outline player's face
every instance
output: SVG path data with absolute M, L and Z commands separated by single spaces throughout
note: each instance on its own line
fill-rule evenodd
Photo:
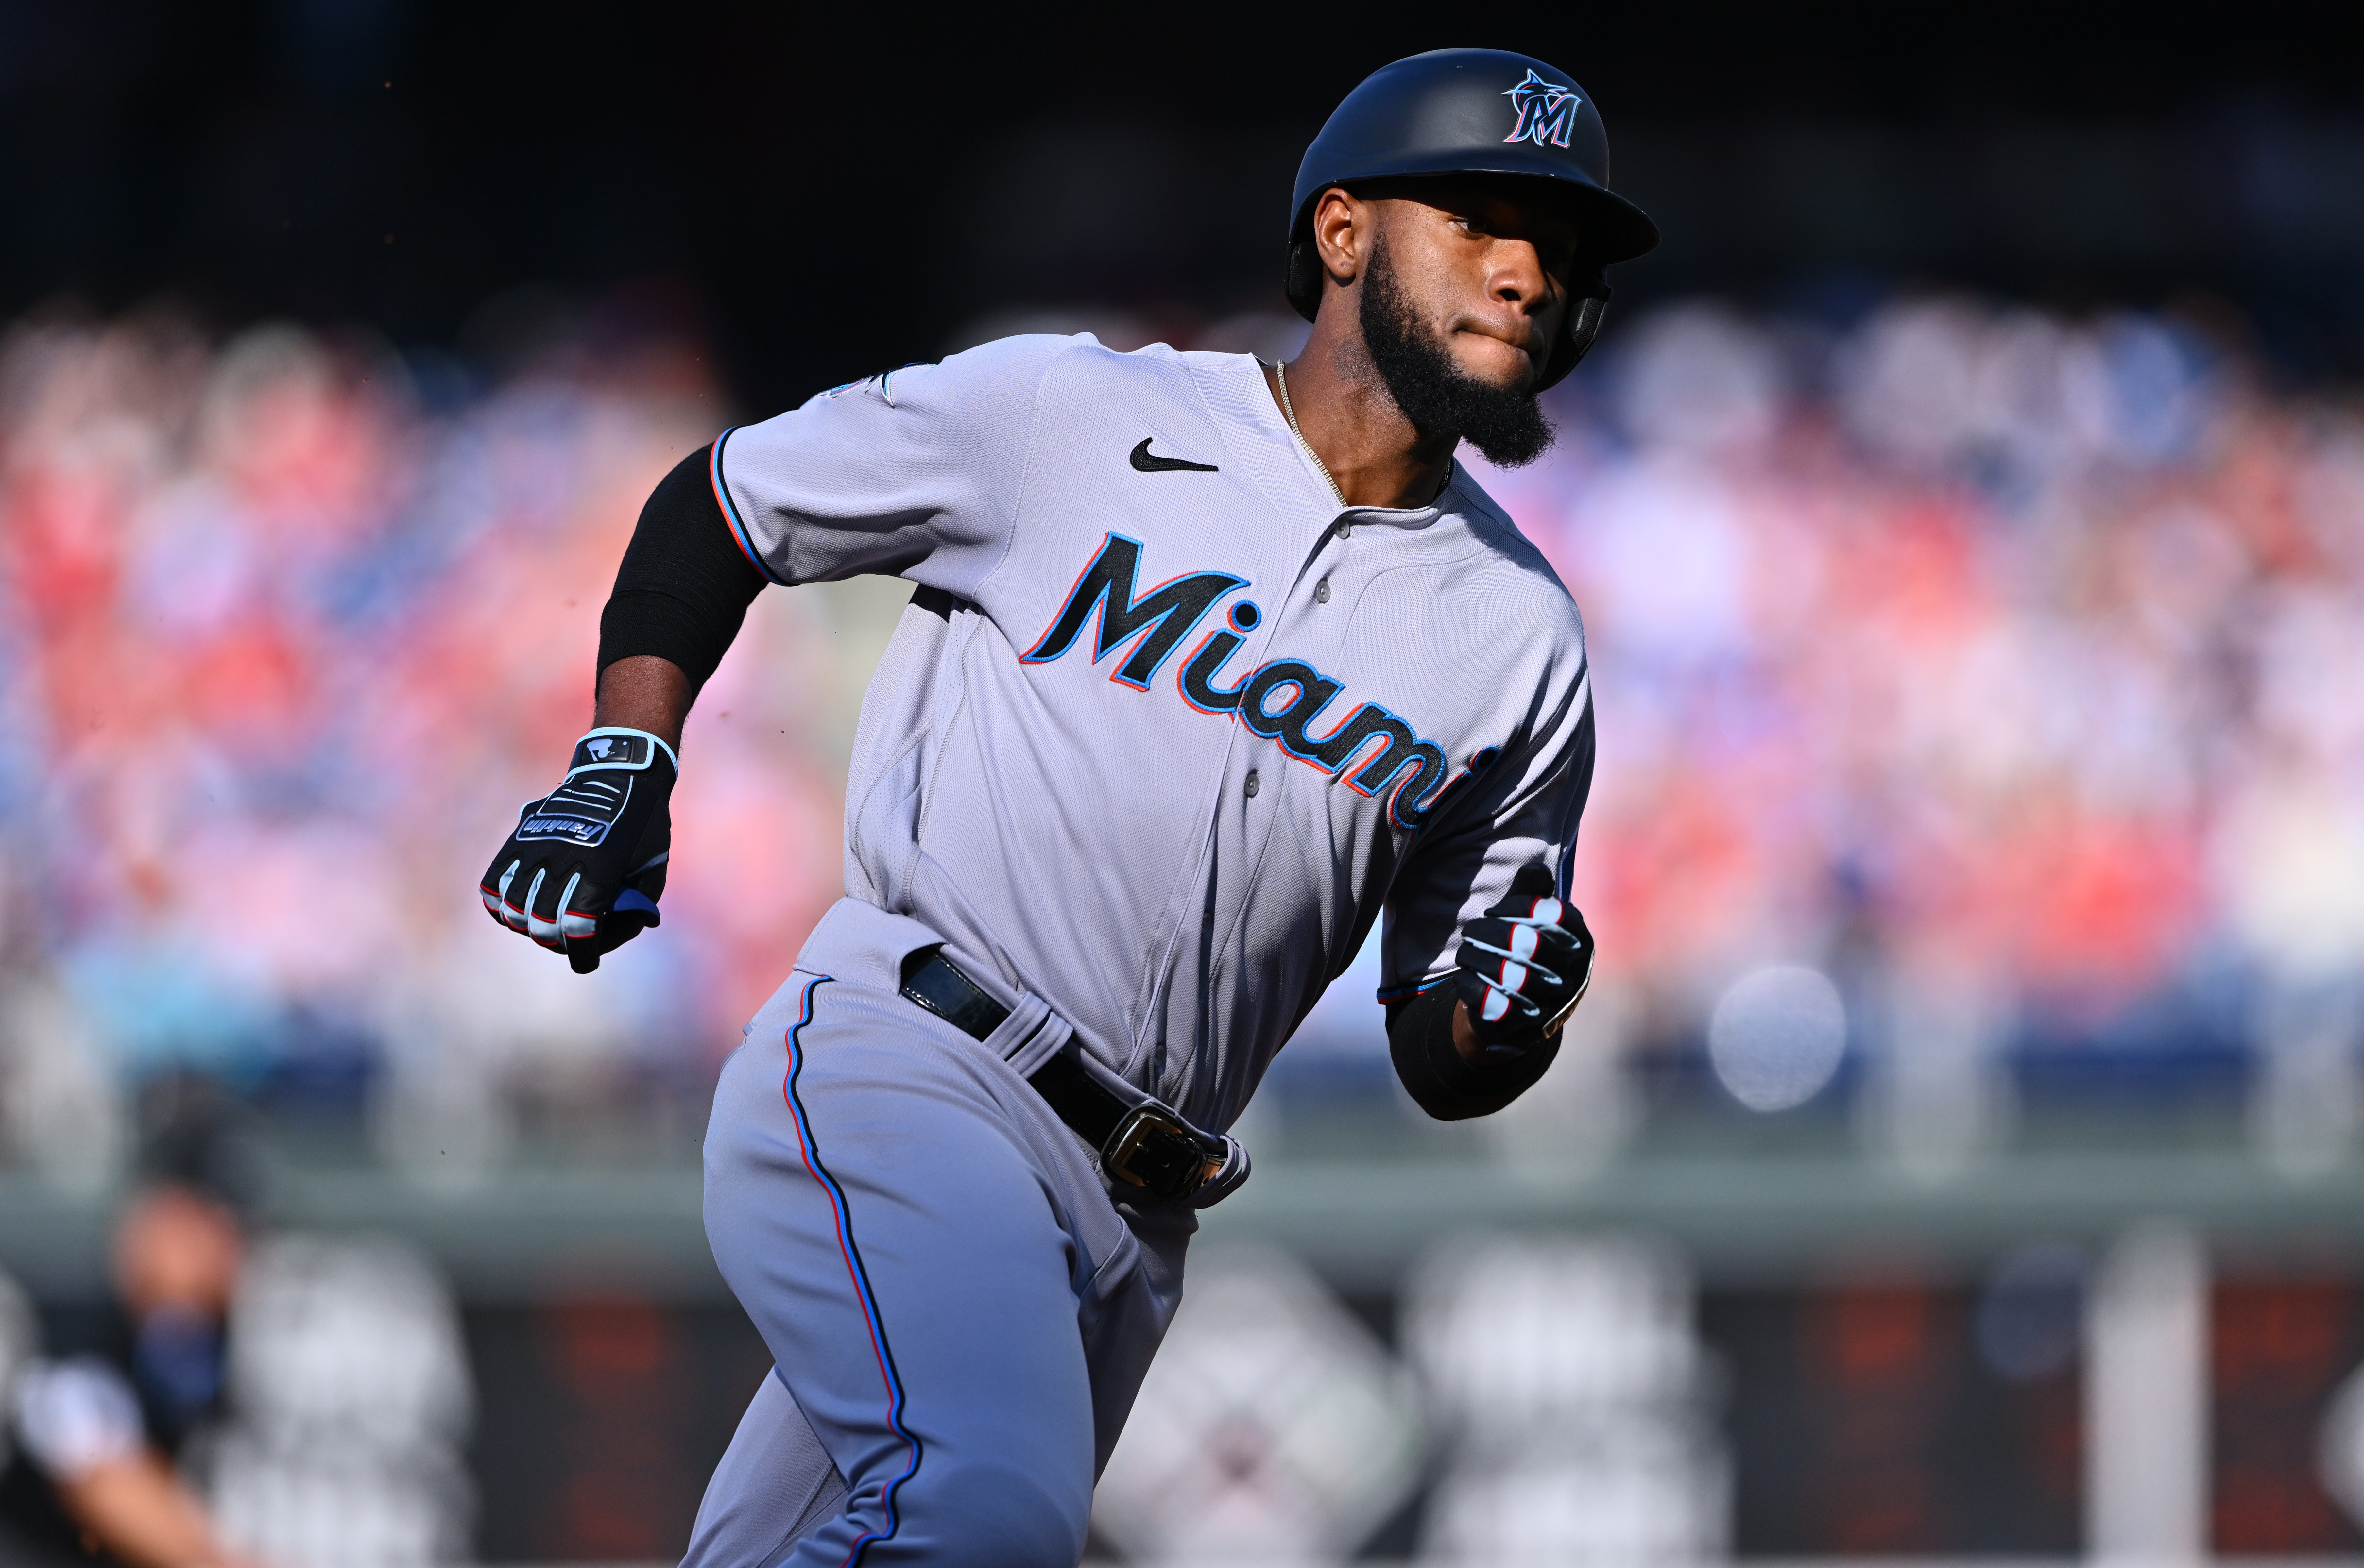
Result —
M 1557 212 L 1518 198 L 1525 193 L 1517 183 L 1474 178 L 1422 180 L 1413 194 L 1393 195 L 1366 203 L 1384 241 L 1403 302 L 1466 375 L 1501 390 L 1523 390 L 1541 375 L 1569 305 L 1568 284 L 1579 249 L 1576 225 Z

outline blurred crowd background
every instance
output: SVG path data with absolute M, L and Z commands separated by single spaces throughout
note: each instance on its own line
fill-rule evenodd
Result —
M 1597 1029 L 1672 1108 L 1716 1091 L 1760 1112 L 1812 1099 L 1854 1054 L 1852 1092 L 1916 1129 L 1898 1151 L 1921 1161 L 1968 1155 L 2020 1095 L 2265 1096 L 2255 1129 L 2277 1160 L 2335 1159 L 2355 1114 L 2347 1070 L 2364 931 L 2364 421 L 2337 395 L 2276 389 L 2218 323 L 2137 311 L 2081 317 L 1903 290 L 1840 326 L 1704 303 L 1644 311 L 1556 405 L 1562 439 L 1543 462 L 1487 478 L 1579 595 L 1597 659 L 1603 762 L 1578 860 L 1578 895 L 1607 933 Z M 291 1121 L 362 1122 L 397 1156 L 433 1132 L 440 1162 L 490 1158 L 519 1132 L 684 1140 L 714 1063 L 836 889 L 842 756 L 858 695 L 902 595 L 889 583 L 768 595 L 694 722 L 667 933 L 582 981 L 509 940 L 464 899 L 484 847 L 581 727 L 600 602 L 646 489 L 725 417 L 690 344 L 660 337 L 595 355 L 572 339 L 500 384 L 442 398 L 383 343 L 273 323 L 217 339 L 163 314 L 22 322 L 0 345 L 0 439 L 6 439 L 5 862 L 17 1140 L 61 1167 L 106 1159 L 110 1099 L 162 1068 L 198 1069 Z M 1342 983 L 1303 1042 L 1332 1070 L 1386 1077 L 1361 974 Z M 1288 319 L 1221 322 L 1225 337 L 1286 344 Z M 1148 328 L 1102 314 L 1086 318 L 1124 343 Z
M 1600 762 L 1574 875 L 1603 956 L 1568 1051 L 1538 1092 L 1484 1125 L 1426 1124 L 1393 1084 L 1366 952 L 1285 1050 L 1244 1125 L 1258 1180 L 1209 1217 L 1185 1310 L 1100 1493 L 1094 1551 L 1132 1562 L 1691 1562 L 1730 1557 L 2198 1557 L 2364 1552 L 2364 56 L 2322 15 L 2272 9 L 2207 37 L 2072 11 L 1962 17 L 1941 51 L 1832 6 L 1823 45 L 1767 17 L 1609 17 L 1499 40 L 1566 63 L 1602 101 L 1624 188 L 1667 228 L 1665 252 L 1624 270 L 1602 347 L 1550 400 L 1560 440 L 1536 465 L 1482 476 L 1577 594 L 1593 657 Z M 689 724 L 664 923 L 585 979 L 487 921 L 472 887 L 521 801 L 541 793 L 589 709 L 598 608 L 642 497 L 683 453 L 845 378 L 1022 329 L 1287 356 L 1304 331 L 1277 304 L 1279 206 L 1324 108 L 1387 58 L 1457 39 L 1378 13 L 1350 40 L 1300 20 L 1205 21 L 1151 63 L 1088 28 L 884 39 L 853 20 L 702 3 L 675 17 L 411 4 L 0 5 L 0 1526 L 33 1472 L 86 1474 L 160 1441 L 225 1543 L 269 1568 L 485 1561 L 665 1562 L 765 1357 L 703 1254 L 695 1157 L 716 1066 L 838 889 L 843 762 L 864 683 L 909 591 L 875 580 L 764 595 Z

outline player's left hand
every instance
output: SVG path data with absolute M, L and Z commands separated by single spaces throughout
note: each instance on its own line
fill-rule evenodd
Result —
M 669 796 L 677 773 L 674 753 L 662 739 L 636 728 L 597 728 L 577 742 L 565 780 L 550 795 L 529 803 L 479 884 L 483 902 L 493 917 L 545 947 L 565 953 L 576 973 L 595 971 L 602 955 L 661 921 L 656 904 L 664 884 L 670 844 Z
M 1594 940 L 1579 911 L 1557 895 L 1556 878 L 1544 864 L 1521 867 L 1505 899 L 1466 926 L 1456 956 L 1456 985 L 1472 1029 L 1487 1061 L 1511 1061 L 1557 1033 L 1589 986 L 1594 954 Z

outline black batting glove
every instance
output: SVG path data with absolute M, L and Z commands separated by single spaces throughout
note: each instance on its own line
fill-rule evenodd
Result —
M 670 845 L 669 795 L 676 776 L 675 754 L 659 737 L 631 728 L 599 728 L 578 740 L 567 774 L 556 791 L 522 807 L 519 823 L 483 877 L 479 891 L 492 917 L 545 947 L 565 953 L 576 973 L 596 971 L 602 955 L 661 921 L 656 904 L 663 887 Z
M 1456 956 L 1456 987 L 1488 1062 L 1514 1060 L 1557 1033 L 1589 986 L 1594 953 L 1593 939 L 1579 911 L 1557 895 L 1556 880 L 1545 865 L 1535 863 L 1520 868 L 1506 898 L 1466 927 Z

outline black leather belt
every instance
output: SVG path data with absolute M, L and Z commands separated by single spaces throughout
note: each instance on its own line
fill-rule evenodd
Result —
M 1188 1200 L 1221 1167 L 1226 1155 L 1222 1140 L 1199 1133 L 1169 1108 L 1156 1103 L 1132 1104 L 1094 1079 L 1068 1050 L 1051 1055 L 1027 1080 L 1061 1119 L 1098 1151 L 1104 1170 L 1169 1202 Z M 921 949 L 907 959 L 900 995 L 982 1041 L 1008 1019 L 1010 1010 L 995 1001 L 936 949 Z

